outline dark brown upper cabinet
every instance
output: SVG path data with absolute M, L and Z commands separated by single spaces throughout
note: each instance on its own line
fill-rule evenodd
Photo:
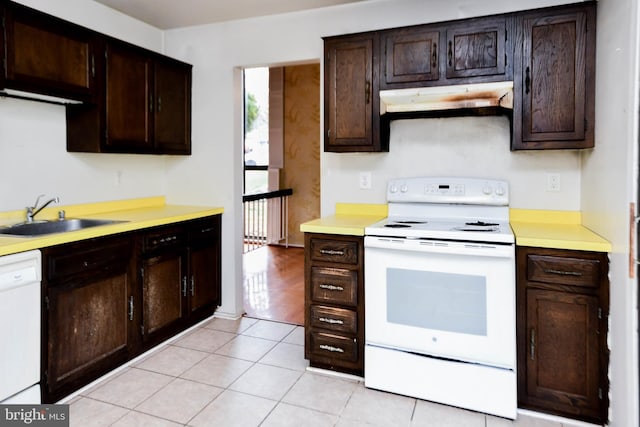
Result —
M 108 43 L 106 53 L 105 115 L 106 125 L 105 144 L 109 150 L 118 151 L 128 151 L 153 152 L 152 127 L 153 101 L 151 87 L 153 83 L 153 66 L 152 59 L 142 51 L 127 46 L 114 43 Z
M 67 107 L 67 150 L 73 152 L 96 152 L 158 154 L 191 154 L 191 65 L 115 40 L 109 40 L 106 45 L 105 57 L 104 88 L 96 105 L 72 105 Z
M 360 151 L 365 152 L 388 151 L 388 148 L 380 145 L 379 125 L 378 60 L 379 39 L 377 33 L 369 33 L 362 35 L 326 38 L 324 43 L 325 61 L 324 67 L 325 89 L 325 136 L 324 151 L 349 152 Z
M 154 106 L 154 136 L 156 149 L 163 153 L 170 154 L 191 154 L 191 65 L 166 58 L 157 58 L 154 62 L 154 91 L 155 95 Z
M 511 79 L 510 58 L 510 52 L 508 40 L 508 27 L 512 25 L 513 18 L 501 16 L 465 20 L 460 22 L 400 28 L 381 32 L 381 74 L 380 89 L 448 85 Z
M 486 18 L 473 20 L 460 24 L 446 26 L 446 43 L 443 47 L 446 52 L 445 60 L 446 74 L 446 79 L 474 79 L 480 77 L 495 76 L 499 79 L 504 79 L 507 72 L 507 64 L 510 54 L 507 48 L 507 32 L 508 18 L 502 17 L 498 18 Z
M 0 34 L 0 58 L 4 66 L 0 75 L 0 89 L 9 89 L 80 101 L 91 101 L 95 98 L 98 87 L 97 76 L 99 41 L 96 33 L 68 22 L 11 2 L 0 3 L 0 14 L 4 13 L 2 20 L 2 30 Z
M 578 6 L 547 9 L 519 16 L 519 29 L 515 52 L 514 89 L 514 109 L 512 149 L 549 149 L 590 148 L 594 146 L 595 96 L 595 32 L 596 6 L 594 2 Z
M 382 57 L 381 66 L 382 77 L 380 85 L 382 89 L 411 83 L 414 87 L 416 83 L 423 84 L 425 82 L 436 81 L 440 78 L 439 67 L 440 30 L 431 26 L 422 26 L 386 31 L 381 34 Z

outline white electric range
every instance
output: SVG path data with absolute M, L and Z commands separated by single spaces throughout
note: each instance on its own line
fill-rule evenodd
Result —
M 515 259 L 514 236 L 509 225 L 509 188 L 507 182 L 493 179 L 444 177 L 420 177 L 391 180 L 388 184 L 389 217 L 365 229 L 365 386 L 514 419 L 516 414 Z

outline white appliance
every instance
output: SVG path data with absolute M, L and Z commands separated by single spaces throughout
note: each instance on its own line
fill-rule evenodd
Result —
M 388 183 L 387 196 L 389 213 L 387 218 L 365 229 L 365 386 L 509 418 L 515 419 L 517 406 L 516 377 L 515 252 L 514 237 L 509 224 L 509 191 L 508 182 L 488 179 L 440 177 L 393 179 Z
M 40 283 L 41 279 L 41 252 L 37 250 L 0 257 L 0 342 L 2 346 L 0 353 L 0 404 L 41 404 L 41 398 L 39 381 L 40 377 L 40 339 L 41 317 Z

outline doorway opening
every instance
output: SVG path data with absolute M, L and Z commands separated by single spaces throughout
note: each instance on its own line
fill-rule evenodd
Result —
M 319 63 L 278 67 L 246 68 L 243 73 L 244 87 L 243 189 L 244 221 L 243 248 L 243 302 L 245 312 L 248 316 L 297 324 L 304 324 L 304 235 L 299 231 L 300 223 L 319 217 L 320 171 L 319 164 L 320 142 L 320 82 Z

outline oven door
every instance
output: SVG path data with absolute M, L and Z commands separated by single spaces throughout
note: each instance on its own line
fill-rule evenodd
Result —
M 514 245 L 409 239 L 365 236 L 365 344 L 443 358 L 514 369 L 516 356 L 515 317 L 515 261 Z

